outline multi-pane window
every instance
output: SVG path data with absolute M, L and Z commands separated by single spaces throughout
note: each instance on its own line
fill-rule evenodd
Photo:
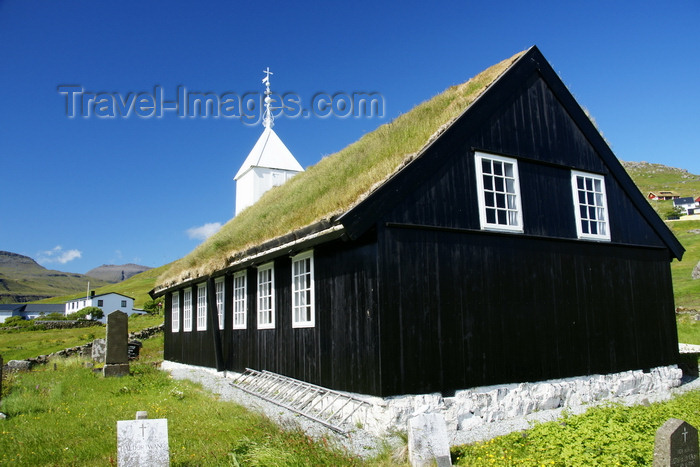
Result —
M 224 276 L 215 280 L 216 301 L 219 329 L 225 329 L 224 322 L 224 289 L 225 291 Z
M 257 313 L 258 329 L 271 329 L 275 327 L 274 318 L 274 270 L 273 263 L 269 263 L 259 267 L 257 276 L 258 282 Z
M 171 326 L 172 332 L 178 332 L 180 324 L 179 321 L 180 307 L 179 296 L 179 292 L 172 292 L 171 316 Z
M 247 309 L 246 284 L 246 271 L 242 271 L 235 274 L 233 278 L 233 329 L 246 329 L 247 321 L 246 323 Z
M 309 251 L 298 255 L 292 258 L 292 321 L 293 327 L 313 327 L 315 323 L 314 300 L 313 251 Z
M 610 240 L 610 233 L 608 219 L 606 195 L 604 177 L 587 173 L 572 171 L 572 186 L 575 209 L 577 232 L 579 238 L 595 239 L 600 240 Z
M 186 288 L 183 293 L 183 331 L 192 331 L 192 288 Z
M 517 231 L 523 230 L 517 161 L 514 159 L 477 152 L 475 156 L 477 177 L 477 184 L 481 229 L 491 229 Z
M 206 283 L 202 283 L 197 286 L 197 330 L 199 331 L 207 329 L 206 317 L 207 303 L 207 296 L 206 292 L 207 290 Z

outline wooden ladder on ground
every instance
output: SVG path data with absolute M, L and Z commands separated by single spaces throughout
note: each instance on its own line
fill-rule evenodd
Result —
M 358 409 L 363 406 L 371 406 L 369 402 L 347 394 L 267 371 L 259 371 L 247 368 L 245 372 L 232 383 L 232 385 L 248 393 L 302 415 L 342 434 L 348 434 L 347 423 Z

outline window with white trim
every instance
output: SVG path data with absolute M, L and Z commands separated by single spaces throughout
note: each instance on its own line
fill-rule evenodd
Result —
M 233 329 L 246 329 L 247 322 L 246 271 L 241 271 L 234 274 L 233 279 Z
M 171 314 L 171 326 L 172 332 L 178 332 L 180 325 L 179 321 L 180 309 L 179 292 L 177 291 L 172 293 Z
M 292 324 L 294 328 L 314 327 L 315 323 L 314 294 L 314 272 L 313 251 L 308 251 L 292 257 Z
M 257 315 L 258 329 L 273 329 L 275 325 L 275 310 L 274 301 L 275 297 L 274 282 L 274 264 L 271 262 L 259 267 L 257 275 L 258 282 L 257 311 Z
M 605 187 L 605 181 L 603 176 L 582 172 L 572 171 L 572 187 L 576 220 L 577 234 L 579 238 L 599 240 L 610 240 L 610 235 L 606 194 Z
M 206 317 L 207 305 L 207 290 L 206 283 L 202 283 L 197 285 L 197 330 L 202 331 L 207 329 Z
M 186 288 L 183 293 L 183 331 L 187 332 L 192 331 L 192 288 Z
M 224 296 L 225 288 L 224 277 L 220 277 L 215 280 L 216 301 L 218 320 L 219 329 L 223 330 L 225 328 L 224 317 Z
M 482 229 L 504 230 L 522 232 L 523 228 L 518 171 L 517 160 L 511 158 L 476 152 L 475 157 L 477 180 L 477 196 L 479 204 L 480 223 Z

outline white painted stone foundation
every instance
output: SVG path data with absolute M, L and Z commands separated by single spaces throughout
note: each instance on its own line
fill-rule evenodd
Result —
M 637 370 L 605 375 L 592 375 L 529 383 L 522 383 L 480 387 L 457 391 L 453 397 L 443 397 L 440 393 L 398 396 L 383 398 L 357 394 L 353 395 L 369 402 L 369 406 L 361 408 L 353 414 L 349 425 L 361 428 L 377 436 L 384 436 L 395 430 L 404 430 L 410 418 L 420 413 L 439 413 L 445 418 L 448 431 L 469 430 L 495 422 L 522 417 L 535 412 L 559 408 L 589 405 L 631 396 L 639 396 L 640 401 L 645 396 L 665 392 L 681 384 L 682 371 L 676 365 L 653 368 L 648 372 Z M 161 367 L 165 370 L 179 368 L 191 368 L 216 373 L 214 369 L 198 367 L 165 361 Z M 240 374 L 232 372 L 218 373 L 233 380 Z
M 454 397 L 443 397 L 438 393 L 432 394 L 399 396 L 384 398 L 370 398 L 373 404 L 362 422 L 369 431 L 379 435 L 385 433 L 392 427 L 403 427 L 411 416 L 421 413 L 440 413 L 445 417 L 448 431 L 467 430 L 490 423 L 524 416 L 535 412 L 563 407 L 590 405 L 617 398 L 637 395 L 641 396 L 671 389 L 680 385 L 682 372 L 676 365 L 654 368 L 648 373 L 638 370 L 606 375 L 593 375 L 529 383 L 522 383 L 480 387 L 457 391 Z

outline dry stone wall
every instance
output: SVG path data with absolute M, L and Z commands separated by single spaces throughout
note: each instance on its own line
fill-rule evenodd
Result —
M 46 355 L 41 355 L 37 357 L 23 360 L 9 360 L 4 367 L 5 370 L 29 370 L 34 366 L 38 364 L 46 364 L 51 358 L 58 357 L 69 357 L 75 355 L 79 355 L 87 358 L 91 358 L 93 342 L 84 345 L 68 348 Z M 164 325 L 160 325 L 129 334 L 129 340 L 134 339 L 145 339 L 163 331 Z

